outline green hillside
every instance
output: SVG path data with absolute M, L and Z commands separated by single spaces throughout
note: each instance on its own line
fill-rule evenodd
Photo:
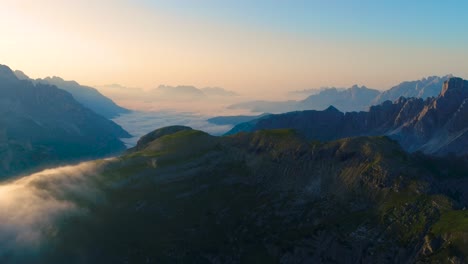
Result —
M 428 169 L 424 166 L 431 158 L 418 154 L 410 155 L 405 153 L 396 142 L 385 137 L 368 137 L 348 138 L 328 143 L 308 142 L 291 130 L 266 130 L 223 137 L 216 137 L 185 127 L 155 130 L 152 140 L 141 140 L 137 147 L 121 157 L 101 168 L 95 183 L 104 193 L 100 200 L 85 199 L 78 201 L 85 213 L 64 218 L 56 229 L 49 232 L 41 255 L 44 262 L 71 263 L 317 263 L 323 262 L 338 263 L 370 262 L 375 263 L 416 262 L 464 262 L 468 253 L 468 215 L 462 209 L 466 203 L 465 194 L 452 195 L 450 178 L 442 178 L 437 173 L 440 163 L 432 162 L 433 168 Z M 459 163 L 458 185 L 467 181 L 467 167 L 463 161 L 451 160 Z

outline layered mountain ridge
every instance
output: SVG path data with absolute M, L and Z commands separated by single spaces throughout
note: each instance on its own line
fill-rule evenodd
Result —
M 379 104 L 383 102 L 388 100 L 392 101 L 396 100 L 400 97 L 404 97 L 408 98 L 412 97 L 424 99 L 430 97 L 436 97 L 440 92 L 440 88 L 445 81 L 453 77 L 455 77 L 450 74 L 442 77 L 436 76 L 431 76 L 415 81 L 406 81 L 399 84 L 395 86 L 388 90 L 382 92 L 373 100 L 372 104 Z
M 248 109 L 254 112 L 263 112 L 278 113 L 301 110 L 315 109 L 320 110 L 324 109 L 330 105 L 334 105 L 342 111 L 346 111 L 365 110 L 370 106 L 373 99 L 381 93 L 377 90 L 368 88 L 364 86 L 360 87 L 360 86 L 355 85 L 347 89 L 330 88 L 324 89 L 318 93 L 308 96 L 306 99 L 298 101 L 293 100 L 287 101 L 269 102 L 271 101 L 254 101 L 235 104 L 228 107 L 230 109 Z
M 14 73 L 20 79 L 26 80 L 30 80 L 35 83 L 41 83 L 45 84 L 54 85 L 60 89 L 64 90 L 72 94 L 75 99 L 84 106 L 90 109 L 96 113 L 101 115 L 109 119 L 118 116 L 118 115 L 130 112 L 131 111 L 120 106 L 115 103 L 110 99 L 101 94 L 98 90 L 92 87 L 86 86 L 81 85 L 75 81 L 67 81 L 61 78 L 56 76 L 33 80 L 21 71 L 16 70 Z
M 451 78 L 443 84 L 441 93 L 436 97 L 431 97 L 424 100 L 420 98 L 400 98 L 394 102 L 386 101 L 379 105 L 371 106 L 368 112 L 352 112 L 342 113 L 332 106 L 323 111 L 306 111 L 272 115 L 238 125 L 226 134 L 232 134 L 244 131 L 254 131 L 264 129 L 291 128 L 295 129 L 310 139 L 326 141 L 347 137 L 369 135 L 387 135 L 396 140 L 408 151 L 422 151 L 428 154 L 443 155 L 454 152 L 458 155 L 468 155 L 468 109 L 466 105 L 468 98 L 468 82 L 460 78 Z
M 130 137 L 128 133 L 115 123 L 95 113 L 77 102 L 71 94 L 54 86 L 39 83 L 35 84 L 28 80 L 19 80 L 11 69 L 0 64 L 0 177 L 10 176 L 46 166 L 53 166 L 61 163 L 101 157 L 121 152 L 126 148 L 119 138 Z
M 401 97 L 413 97 L 425 99 L 431 97 L 435 97 L 440 93 L 440 88 L 444 82 L 453 76 L 447 75 L 442 77 L 434 76 L 427 77 L 420 80 L 403 82 L 385 91 L 381 91 L 363 86 L 355 85 L 347 89 L 341 88 L 327 88 L 321 89 L 316 93 L 309 96 L 303 100 L 295 101 L 296 100 L 274 102 L 270 101 L 253 101 L 240 103 L 227 107 L 233 109 L 247 109 L 253 112 L 260 112 L 281 113 L 293 111 L 314 110 L 323 110 L 332 105 L 343 112 L 360 111 L 367 111 L 370 106 L 382 103 L 387 100 L 393 101 Z

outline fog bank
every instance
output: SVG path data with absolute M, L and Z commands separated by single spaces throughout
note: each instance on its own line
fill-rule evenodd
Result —
M 57 228 L 57 221 L 71 215 L 86 214 L 86 210 L 80 207 L 77 201 L 96 201 L 102 198 L 100 192 L 95 185 L 98 168 L 104 163 L 108 162 L 112 159 L 102 161 L 93 161 L 71 166 L 60 167 L 25 176 L 19 179 L 0 184 L 0 262 L 11 260 L 16 256 L 21 257 L 38 251 L 43 243 L 42 238 L 46 235 L 53 235 Z

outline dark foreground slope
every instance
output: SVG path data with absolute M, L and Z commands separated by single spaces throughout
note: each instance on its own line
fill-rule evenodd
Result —
M 118 139 L 130 135 L 116 124 L 84 107 L 74 99 L 72 95 L 54 86 L 33 83 L 27 80 L 19 80 L 7 66 L 0 66 L 0 178 L 24 172 L 34 168 L 88 158 L 95 158 L 117 153 L 125 149 L 124 144 Z
M 294 112 L 277 115 L 271 115 L 245 123 L 237 125 L 227 134 L 232 134 L 242 131 L 254 131 L 264 129 L 289 128 L 295 129 L 309 139 L 324 140 L 331 140 L 353 136 L 386 135 L 398 141 L 404 149 L 412 152 L 419 150 L 429 154 L 444 155 L 450 153 L 454 153 L 458 155 L 468 155 L 468 82 L 459 78 L 452 78 L 445 82 L 439 95 L 425 100 L 414 98 L 401 98 L 393 102 L 388 101 L 376 106 L 372 106 L 368 112 L 354 112 L 342 113 L 332 106 L 323 111 L 310 111 Z
M 452 159 L 449 166 L 441 159 L 434 159 L 405 153 L 396 142 L 385 137 L 366 137 L 348 138 L 326 143 L 310 144 L 291 130 L 274 130 L 240 134 L 227 137 L 216 137 L 184 127 L 171 127 L 155 131 L 124 156 L 102 165 L 83 185 L 95 187 L 87 195 L 75 187 L 71 193 L 57 193 L 45 182 L 35 183 L 42 192 L 59 197 L 80 209 L 78 213 L 65 215 L 43 231 L 44 238 L 39 251 L 30 255 L 7 252 L 2 256 L 5 261 L 18 257 L 24 261 L 51 263 L 410 263 L 425 261 L 461 263 L 468 260 L 468 214 L 462 208 L 468 205 L 468 170 L 466 161 Z

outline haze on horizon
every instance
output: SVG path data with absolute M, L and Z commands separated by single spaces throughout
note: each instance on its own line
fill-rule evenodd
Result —
M 285 2 L 260 0 L 256 1 L 181 1 L 144 0 L 136 1 L 59 1 L 54 0 L 34 1 L 0 1 L 2 5 L 0 12 L 0 62 L 23 71 L 33 78 L 55 75 L 84 84 L 94 86 L 117 83 L 130 87 L 154 88 L 161 84 L 172 85 L 193 85 L 197 87 L 222 87 L 243 95 L 260 96 L 266 99 L 280 98 L 288 91 L 327 86 L 347 87 L 356 84 L 385 90 L 401 81 L 418 79 L 426 76 L 452 74 L 468 79 L 468 35 L 464 34 L 468 21 L 463 11 L 468 9 L 467 1 L 434 2 L 418 1 L 331 1 L 292 1 Z

